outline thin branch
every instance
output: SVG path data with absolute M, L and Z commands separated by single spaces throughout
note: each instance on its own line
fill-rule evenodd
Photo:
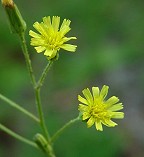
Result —
M 18 140 L 32 146 L 38 149 L 39 149 L 37 145 L 37 144 L 34 143 L 34 142 L 27 139 L 19 135 L 6 127 L 4 125 L 0 124 L 0 129 L 8 134 Z
M 53 143 L 64 131 L 66 129 L 70 126 L 76 122 L 80 120 L 79 115 L 77 118 L 73 119 L 68 122 L 55 133 L 52 137 L 50 142 Z
M 22 107 L 11 100 L 1 94 L 0 95 L 0 99 L 4 101 L 5 102 L 6 102 L 11 106 L 20 111 L 31 118 L 35 121 L 39 123 L 40 121 L 38 118 L 28 111 Z

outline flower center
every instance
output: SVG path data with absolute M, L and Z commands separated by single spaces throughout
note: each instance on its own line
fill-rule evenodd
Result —
M 102 119 L 107 116 L 107 113 L 108 115 L 106 108 L 105 110 L 104 104 L 98 104 L 100 105 L 91 106 L 90 112 L 91 116 L 95 118 Z
M 59 32 L 54 32 L 56 33 L 51 34 L 51 36 L 48 36 L 46 42 L 47 47 L 52 50 L 59 50 L 61 45 L 63 44 L 63 42 L 62 38 L 59 34 Z

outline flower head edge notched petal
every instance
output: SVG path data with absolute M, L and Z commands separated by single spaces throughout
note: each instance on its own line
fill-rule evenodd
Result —
M 44 54 L 49 60 L 52 59 L 58 55 L 58 51 L 61 49 L 63 49 L 67 51 L 74 52 L 76 51 L 76 45 L 69 44 L 65 43 L 69 41 L 69 40 L 76 39 L 76 37 L 66 37 L 65 35 L 71 30 L 70 25 L 71 21 L 66 19 L 64 19 L 60 27 L 60 17 L 56 16 L 53 16 L 51 20 L 50 16 L 49 15 L 48 17 L 44 17 L 42 22 L 41 23 L 37 22 L 34 23 L 33 26 L 37 31 L 38 33 L 35 32 L 31 30 L 30 29 L 29 34 L 32 38 L 31 39 L 31 45 L 36 49 L 37 53 L 45 52 L 44 53 Z
M 98 87 L 92 87 L 92 94 L 89 89 L 89 88 L 84 89 L 82 92 L 84 96 L 85 97 L 78 95 L 78 99 L 81 103 L 80 105 L 79 103 L 78 110 L 79 110 L 81 115 L 82 115 L 82 120 L 86 121 L 87 122 L 87 126 L 88 128 L 92 126 L 93 125 L 95 125 L 96 129 L 96 130 L 103 131 L 103 129 L 102 124 L 108 127 L 113 127 L 117 125 L 118 124 L 111 120 L 111 119 L 115 118 L 116 119 L 123 119 L 124 117 L 124 113 L 122 112 L 117 112 L 122 109 L 123 109 L 123 107 L 122 103 L 119 103 L 119 101 L 118 97 L 114 96 L 111 97 L 107 100 L 105 100 L 106 95 L 107 97 L 109 87 L 105 85 L 104 85 L 100 91 Z

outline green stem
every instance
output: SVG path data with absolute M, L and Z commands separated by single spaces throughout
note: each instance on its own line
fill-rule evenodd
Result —
M 50 68 L 53 62 L 54 61 L 49 61 L 49 62 L 45 68 L 37 84 L 34 76 L 32 67 L 31 62 L 27 48 L 24 33 L 22 33 L 21 32 L 20 37 L 22 43 L 22 47 L 23 51 L 27 66 L 28 70 L 30 75 L 31 81 L 33 85 L 35 92 L 36 103 L 37 107 L 40 120 L 40 124 L 46 138 L 51 149 L 49 149 L 49 156 L 51 157 L 55 157 L 55 156 L 52 150 L 53 150 L 53 149 L 50 143 L 49 144 L 50 138 L 45 122 L 44 116 L 43 114 L 41 101 L 40 94 L 40 89 L 43 83 L 45 78 L 46 78 L 46 75 Z
M 22 142 L 23 142 L 34 147 L 39 149 L 37 145 L 33 142 L 23 137 L 12 131 L 6 127 L 4 125 L 0 124 L 0 129 L 7 133 L 8 134 Z
M 37 86 L 36 85 L 35 76 L 34 76 L 32 67 L 31 62 L 27 48 L 25 37 L 24 33 L 22 33 L 19 35 L 21 40 L 22 45 L 21 43 L 22 48 L 26 63 L 30 76 L 32 84 L 33 84 L 33 87 Z
M 48 147 L 48 152 L 46 153 L 48 153 L 50 157 L 56 157 L 54 153 L 53 148 L 49 143 L 47 147 Z
M 51 157 L 56 157 L 54 153 L 52 145 L 48 143 L 47 145 L 47 149 L 46 153 Z
M 76 122 L 80 120 L 80 118 L 78 117 L 76 118 L 71 120 L 62 127 L 53 135 L 51 139 L 51 143 L 53 143 L 64 131 L 66 129 L 70 126 Z
M 50 69 L 51 65 L 52 65 L 53 61 L 49 61 L 42 73 L 42 74 L 35 87 L 35 94 L 37 107 L 40 120 L 40 124 L 44 134 L 48 142 L 47 147 L 47 154 L 51 157 L 56 157 L 54 153 L 53 148 L 50 142 L 50 136 L 45 123 L 44 114 L 42 108 L 40 93 L 40 90 L 42 86 L 47 74 Z
M 44 115 L 43 113 L 41 101 L 40 96 L 40 89 L 42 86 L 48 72 L 53 62 L 54 61 L 49 61 L 49 62 L 43 71 L 41 76 L 35 88 L 35 94 L 37 107 L 39 115 L 40 121 L 41 126 L 45 135 L 47 140 L 49 141 L 50 137 L 46 126 L 45 123 Z
M 46 153 L 48 153 L 50 157 L 55 157 L 55 156 L 52 145 L 51 146 L 50 140 L 50 136 L 45 123 L 44 115 L 42 109 L 41 101 L 40 96 L 40 88 L 36 88 L 35 90 L 36 102 L 37 106 L 40 119 L 40 124 L 44 134 L 47 140 L 48 144 L 47 147 L 48 145 L 47 149 L 48 147 L 48 152 Z
M 40 89 L 38 88 L 35 89 L 36 102 L 39 115 L 40 120 L 40 124 L 42 128 L 47 140 L 49 141 L 50 137 L 45 124 L 45 121 L 42 109 L 41 101 L 40 96 Z
M 42 73 L 42 74 L 37 84 L 37 88 L 40 88 L 42 86 L 47 74 L 50 69 L 51 65 L 52 65 L 53 61 L 49 61 Z
M 34 120 L 39 123 L 40 122 L 38 118 L 36 117 L 31 113 L 25 109 L 14 102 L 1 94 L 0 95 L 0 99 L 4 101 L 5 102 L 6 102 L 11 106 L 20 111 Z
M 48 142 L 48 152 L 46 153 L 48 153 L 50 157 L 55 157 L 55 156 L 52 145 L 51 146 L 50 140 L 50 136 L 46 126 L 44 117 L 42 109 L 41 101 L 40 96 L 40 89 L 38 88 L 35 89 L 36 100 L 38 111 L 40 119 L 40 124 L 42 128 L 44 134 Z

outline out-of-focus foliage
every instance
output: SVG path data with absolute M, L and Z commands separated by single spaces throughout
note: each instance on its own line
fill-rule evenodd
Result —
M 30 46 L 28 32 L 32 28 L 32 24 L 36 21 L 42 21 L 42 17 L 57 15 L 62 19 L 66 18 L 72 20 L 71 27 L 72 29 L 68 36 L 75 35 L 78 39 L 73 43 L 79 46 L 75 53 L 60 52 L 60 58 L 54 65 L 51 70 L 42 89 L 42 99 L 48 127 L 52 134 L 67 121 L 75 117 L 78 113 L 77 109 L 78 105 L 77 96 L 82 89 L 87 87 L 96 86 L 102 87 L 103 84 L 109 85 L 111 89 L 110 95 L 117 95 L 124 104 L 125 112 L 125 117 L 116 128 L 104 128 L 104 132 L 98 132 L 93 128 L 89 129 L 82 123 L 78 123 L 74 126 L 70 128 L 59 138 L 54 146 L 57 156 L 62 157 L 96 157 L 94 156 L 103 157 L 133 157 L 137 156 L 140 157 L 144 156 L 144 143 L 143 106 L 144 100 L 143 96 L 144 90 L 144 24 L 144 0 L 138 0 L 121 1 L 109 0 L 97 1 L 75 0 L 71 1 L 65 0 L 44 0 L 40 1 L 36 0 L 30 0 L 21 1 L 15 0 L 27 24 L 27 43 L 35 73 L 38 78 L 47 61 L 43 54 L 37 54 L 34 49 Z M 10 33 L 7 23 L 6 16 L 2 6 L 0 6 L 0 92 L 12 99 L 36 114 L 36 109 L 32 87 L 29 81 L 29 76 L 27 73 L 25 63 L 18 39 L 16 35 Z M 1 101 L 0 102 L 0 122 L 26 137 L 32 138 L 36 132 L 41 132 L 36 124 Z M 0 156 L 5 157 L 13 156 L 28 157 L 34 156 L 36 157 L 43 156 L 42 153 L 18 141 L 0 131 Z

